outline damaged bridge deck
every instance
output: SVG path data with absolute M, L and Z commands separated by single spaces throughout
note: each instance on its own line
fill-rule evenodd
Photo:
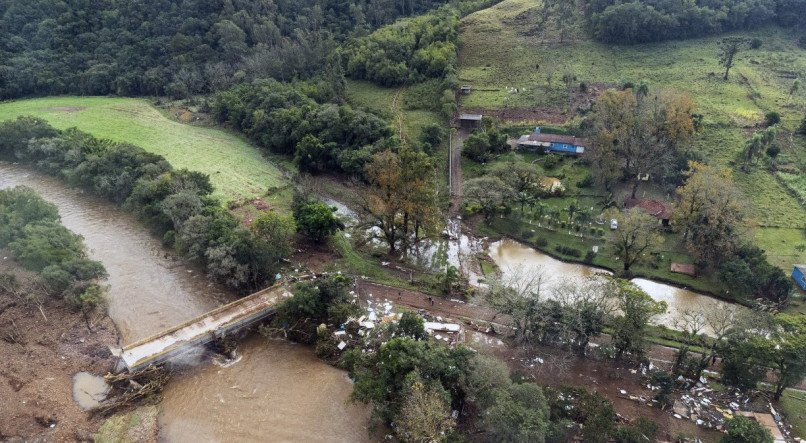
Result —
M 141 369 L 149 365 L 163 362 L 186 351 L 192 347 L 208 343 L 219 337 L 254 325 L 272 314 L 277 303 L 292 295 L 282 286 L 273 286 L 218 308 L 147 338 L 123 347 L 120 351 L 120 364 L 118 369 L 133 371 Z

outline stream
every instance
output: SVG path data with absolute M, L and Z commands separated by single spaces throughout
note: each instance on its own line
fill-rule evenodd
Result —
M 268 340 L 255 336 L 238 345 L 239 361 L 226 366 L 207 363 L 191 366 L 173 378 L 165 388 L 159 421 L 161 441 L 180 442 L 223 441 L 330 441 L 357 442 L 374 440 L 368 434 L 369 407 L 347 403 L 352 386 L 345 373 L 318 360 L 309 348 L 278 340 Z M 61 181 L 16 165 L 0 162 L 0 189 L 22 185 L 30 187 L 46 200 L 57 206 L 65 227 L 83 236 L 91 258 L 103 263 L 109 274 L 108 312 L 119 330 L 121 344 L 131 343 L 194 317 L 235 298 L 235 294 L 223 287 L 212 283 L 199 270 L 180 261 L 167 249 L 133 216 L 111 204 L 64 185 Z

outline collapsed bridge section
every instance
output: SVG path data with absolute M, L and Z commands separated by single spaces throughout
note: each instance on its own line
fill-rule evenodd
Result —
M 120 359 L 117 370 L 137 371 L 150 365 L 164 362 L 197 346 L 207 344 L 218 338 L 255 325 L 272 314 L 276 304 L 292 295 L 285 287 L 278 285 L 263 290 L 218 308 L 147 338 L 125 346 L 116 352 Z

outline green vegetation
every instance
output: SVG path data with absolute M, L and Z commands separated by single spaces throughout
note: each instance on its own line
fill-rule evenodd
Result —
M 28 115 L 44 119 L 59 130 L 75 127 L 98 138 L 137 145 L 149 152 L 163 156 L 174 166 L 200 172 L 209 175 L 216 190 L 214 194 L 225 202 L 259 198 L 269 193 L 267 200 L 272 205 L 287 209 L 290 202 L 290 192 L 275 192 L 288 185 L 280 170 L 262 156 L 260 152 L 240 138 L 221 130 L 183 124 L 170 120 L 145 100 L 125 98 L 91 97 L 54 97 L 0 103 L 0 121 Z
M 258 217 L 257 230 L 253 233 L 209 195 L 214 191 L 208 175 L 183 169 L 175 171 L 164 158 L 133 145 L 102 140 L 75 129 L 57 130 L 41 119 L 22 117 L 0 123 L 0 159 L 23 162 L 126 208 L 134 213 L 182 255 L 204 266 L 210 276 L 236 289 L 253 290 L 262 287 L 271 280 L 280 266 L 279 259 L 291 251 L 286 239 L 294 232 L 293 219 L 274 214 Z M 282 218 L 289 221 L 273 223 L 273 219 Z
M 35 0 L 0 6 L 0 61 L 0 98 L 71 93 L 86 95 L 171 95 L 180 97 L 228 88 L 239 81 L 270 77 L 286 80 L 309 77 L 321 71 L 322 63 L 340 42 L 352 35 L 362 35 L 400 17 L 419 14 L 446 3 L 446 0 L 415 0 L 404 2 L 367 2 L 355 0 L 323 3 L 317 0 L 303 0 L 290 2 L 181 0 L 165 7 L 136 2 L 67 3 L 55 0 Z M 473 6 L 483 1 L 456 1 L 460 7 Z
M 580 37 L 566 44 L 556 45 L 556 31 L 552 25 L 541 38 L 541 28 L 522 17 L 536 17 L 541 9 L 539 4 L 522 0 L 506 0 L 492 7 L 465 17 L 461 22 L 463 44 L 460 50 L 459 81 L 473 84 L 473 91 L 462 99 L 462 107 L 495 109 L 537 109 L 534 119 L 557 123 L 567 121 L 571 129 L 577 127 L 572 115 L 590 110 L 594 95 L 607 88 L 643 83 L 652 91 L 674 90 L 691 94 L 702 118 L 699 131 L 694 134 L 693 153 L 713 165 L 737 169 L 744 157 L 749 128 L 764 124 L 766 114 L 773 110 L 781 115 L 777 140 L 780 150 L 774 161 L 774 170 L 767 157 L 747 171 L 735 171 L 734 178 L 746 201 L 755 239 L 774 265 L 788 271 L 793 263 L 806 261 L 802 229 L 806 224 L 806 211 L 798 194 L 806 160 L 806 139 L 801 136 L 790 137 L 802 120 L 806 104 L 801 90 L 793 91 L 793 78 L 806 71 L 806 50 L 797 47 L 788 31 L 775 27 L 766 27 L 736 35 L 763 39 L 763 44 L 757 49 L 745 49 L 738 54 L 729 81 L 722 80 L 717 55 L 718 37 L 629 46 L 609 46 Z M 560 80 L 565 73 L 577 78 L 569 83 Z
M 107 275 L 102 263 L 88 259 L 86 248 L 81 237 L 73 233 L 62 225 L 57 209 L 54 205 L 45 201 L 33 191 L 24 187 L 0 190 L 0 248 L 8 248 L 14 260 L 25 268 L 38 274 L 49 294 L 62 298 L 82 309 L 91 309 L 103 302 L 104 290 L 97 283 Z
M 806 396 L 802 391 L 792 390 L 786 390 L 781 399 L 780 404 L 783 413 L 786 417 L 787 421 L 793 426 L 793 434 L 802 438 L 806 435 Z
M 727 421 L 725 427 L 727 432 L 720 441 L 722 443 L 773 443 L 773 437 L 769 430 L 756 421 L 747 417 L 737 416 Z

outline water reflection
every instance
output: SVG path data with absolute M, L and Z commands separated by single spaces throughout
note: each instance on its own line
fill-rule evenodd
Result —
M 564 282 L 579 282 L 601 273 L 611 274 L 611 272 L 580 264 L 567 263 L 540 252 L 530 247 L 510 239 L 506 239 L 490 244 L 489 254 L 498 266 L 505 278 L 528 278 L 537 272 L 542 272 L 547 279 L 544 287 L 549 290 Z M 655 318 L 654 323 L 672 328 L 678 328 L 678 322 L 681 312 L 688 310 L 706 312 L 717 309 L 723 310 L 734 309 L 738 312 L 745 308 L 698 293 L 645 279 L 633 279 L 632 281 L 656 300 L 661 300 L 667 302 L 668 308 L 666 313 Z M 708 333 L 712 332 L 707 326 L 703 332 Z

